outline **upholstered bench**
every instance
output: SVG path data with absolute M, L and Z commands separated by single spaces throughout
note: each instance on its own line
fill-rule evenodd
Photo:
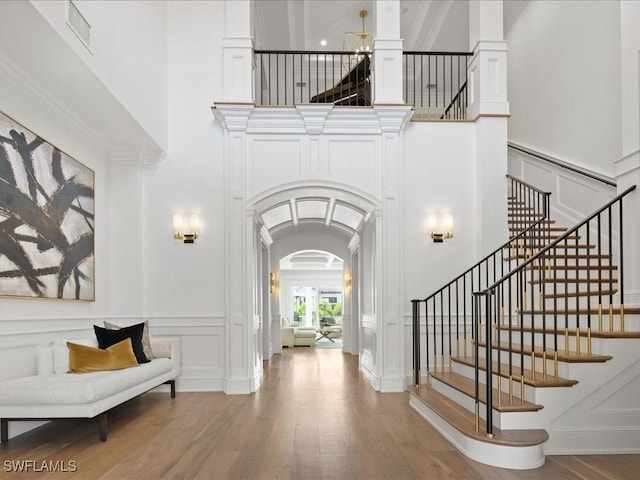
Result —
M 87 373 L 67 373 L 69 369 L 69 352 L 65 341 L 57 341 L 53 345 L 39 346 L 37 350 L 37 375 L 13 379 L 0 382 L 0 440 L 4 442 L 8 441 L 8 422 L 16 420 L 58 419 L 69 418 L 94 418 L 98 416 L 100 440 L 105 441 L 107 437 L 107 411 L 120 404 L 165 383 L 169 384 L 171 389 L 171 397 L 175 399 L 175 379 L 180 375 L 180 343 L 178 338 L 150 338 L 154 358 L 149 362 L 128 368 Z M 71 341 L 75 344 L 98 347 L 96 338 Z

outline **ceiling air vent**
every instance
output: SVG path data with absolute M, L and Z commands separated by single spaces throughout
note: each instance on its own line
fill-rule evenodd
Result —
M 91 31 L 91 27 L 90 25 L 81 13 L 73 1 L 69 0 L 68 5 L 68 24 L 74 32 L 85 45 L 85 46 L 90 47 Z

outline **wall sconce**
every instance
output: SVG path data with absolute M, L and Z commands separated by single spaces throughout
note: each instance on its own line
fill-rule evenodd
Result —
M 192 214 L 188 217 L 179 213 L 173 214 L 173 223 L 174 239 L 181 240 L 186 244 L 192 244 L 198 235 L 200 227 L 200 222 L 198 214 Z
M 272 295 L 275 291 L 276 283 L 275 273 L 271 272 L 269 278 L 269 291 Z
M 428 215 L 427 220 L 427 226 L 430 237 L 434 243 L 441 243 L 446 239 L 453 239 L 453 219 L 451 214 L 447 214 L 437 215 L 433 213 Z
M 348 292 L 352 291 L 351 290 L 352 284 L 352 278 L 350 273 L 348 271 L 345 275 L 345 287 Z

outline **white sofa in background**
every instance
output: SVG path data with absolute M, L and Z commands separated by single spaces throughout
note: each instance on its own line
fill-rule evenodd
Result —
M 7 380 L 0 382 L 0 441 L 4 442 L 8 441 L 8 421 L 25 420 L 73 418 L 99 418 L 100 441 L 105 441 L 107 437 L 107 411 L 126 401 L 165 383 L 169 384 L 171 389 L 171 397 L 175 399 L 175 380 L 180 374 L 180 338 L 152 338 L 150 342 L 154 357 L 150 362 L 126 369 L 76 374 L 67 373 L 69 366 L 69 358 L 66 341 L 57 341 L 53 345 L 39 346 L 37 350 L 37 375 Z M 98 347 L 97 340 L 93 339 L 69 340 L 74 343 Z
M 315 327 L 303 327 L 291 326 L 287 319 L 283 317 L 282 320 L 281 334 L 283 347 L 306 346 L 315 346 L 316 336 L 316 331 Z

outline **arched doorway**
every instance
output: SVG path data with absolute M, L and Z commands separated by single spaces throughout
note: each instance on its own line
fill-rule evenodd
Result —
M 271 299 L 269 312 L 261 312 L 262 327 L 269 330 L 272 344 L 264 352 L 282 353 L 282 344 L 278 341 L 283 320 L 287 323 L 295 321 L 291 303 L 291 287 L 314 286 L 286 280 L 293 272 L 308 269 L 310 262 L 315 263 L 316 283 L 327 288 L 332 287 L 340 292 L 340 317 L 342 348 L 345 353 L 360 354 L 360 315 L 353 316 L 353 312 L 373 312 L 373 266 L 375 252 L 372 239 L 375 230 L 374 213 L 376 207 L 373 201 L 340 189 L 327 187 L 298 187 L 285 190 L 269 195 L 254 204 L 256 222 L 255 229 L 259 231 L 263 244 L 268 244 L 270 275 L 276 283 Z M 366 294 L 354 287 L 362 284 L 367 285 Z M 282 260 L 289 261 L 288 268 L 282 269 Z M 360 281 L 361 271 L 366 272 L 366 280 Z M 367 258 L 367 265 L 360 265 L 360 258 Z M 297 267 L 290 264 L 291 257 L 297 262 Z M 315 325 L 310 317 L 303 322 Z M 328 284 L 325 280 L 328 274 L 332 279 Z

